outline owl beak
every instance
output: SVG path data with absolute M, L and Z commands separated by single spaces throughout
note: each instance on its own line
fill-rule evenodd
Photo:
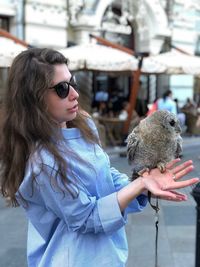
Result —
M 177 125 L 175 128 L 176 133 L 181 133 L 182 131 L 181 127 L 179 126 L 181 125 Z

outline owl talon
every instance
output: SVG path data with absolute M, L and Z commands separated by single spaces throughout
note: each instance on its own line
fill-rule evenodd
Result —
M 149 174 L 150 170 L 149 168 L 145 168 L 141 170 L 138 172 L 138 174 L 141 178 L 145 172 L 148 172 Z
M 166 170 L 166 164 L 162 163 L 158 163 L 157 166 L 157 168 L 161 171 L 159 172 L 164 173 Z

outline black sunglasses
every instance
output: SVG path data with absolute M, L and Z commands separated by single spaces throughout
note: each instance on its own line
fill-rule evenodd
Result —
M 62 99 L 66 98 L 68 95 L 70 90 L 70 86 L 74 88 L 76 91 L 77 89 L 77 83 L 75 78 L 76 77 L 72 75 L 69 82 L 61 82 L 57 84 L 50 88 L 51 89 L 55 89 L 56 92 L 58 96 Z

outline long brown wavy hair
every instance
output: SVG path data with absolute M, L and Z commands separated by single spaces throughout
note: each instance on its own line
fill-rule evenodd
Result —
M 15 195 L 24 177 L 26 165 L 30 156 L 37 148 L 42 147 L 49 151 L 53 156 L 58 167 L 58 170 L 63 183 L 67 189 L 68 180 L 66 176 L 66 163 L 56 146 L 52 141 L 52 136 L 56 136 L 56 138 L 62 138 L 62 136 L 57 134 L 55 130 L 58 126 L 49 115 L 45 101 L 45 95 L 53 82 L 55 64 L 68 64 L 67 59 L 59 52 L 51 49 L 43 48 L 32 48 L 19 54 L 14 60 L 9 72 L 8 80 L 5 97 L 3 102 L 0 138 L 0 189 L 3 196 L 10 199 L 10 204 L 17 207 L 18 205 Z M 93 143 L 99 143 L 97 137 L 90 128 L 86 122 L 87 117 L 83 113 L 79 112 L 74 120 L 70 122 L 70 127 L 75 127 L 80 129 L 85 139 Z

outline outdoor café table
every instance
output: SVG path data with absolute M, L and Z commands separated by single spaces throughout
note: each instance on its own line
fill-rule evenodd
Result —
M 115 146 L 119 145 L 122 141 L 122 131 L 124 122 L 125 121 L 115 117 L 110 118 L 110 117 L 101 116 L 97 118 L 98 122 L 104 125 L 106 133 L 106 137 L 108 137 L 108 139 L 111 145 Z

